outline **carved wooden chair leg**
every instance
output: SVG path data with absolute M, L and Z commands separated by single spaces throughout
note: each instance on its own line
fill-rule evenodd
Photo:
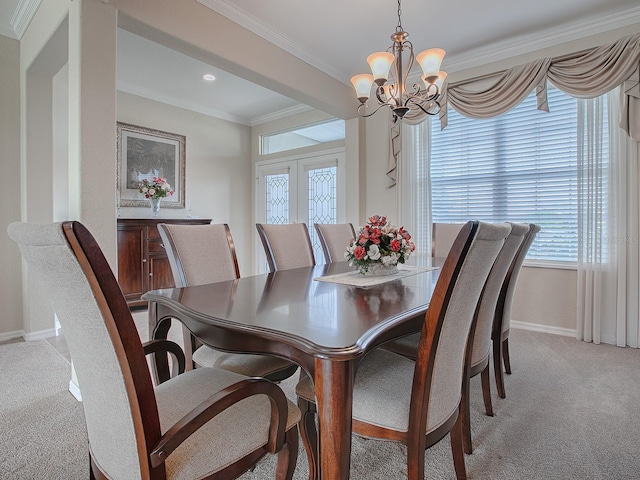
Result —
M 494 371 L 496 387 L 499 398 L 506 398 L 505 388 L 504 383 L 504 376 L 502 368 L 502 342 L 499 340 L 493 340 L 493 355 Z
M 302 398 L 298 397 L 298 406 L 301 411 L 301 418 L 299 425 L 300 436 L 302 440 L 307 456 L 309 468 L 309 480 L 316 480 L 318 477 L 318 447 L 316 423 L 316 408 L 315 404 Z
M 299 446 L 299 442 L 298 429 L 294 427 L 285 433 L 285 438 L 282 450 L 278 453 L 276 470 L 276 474 L 275 478 L 278 480 L 291 480 L 296 466 Z
M 464 454 L 463 427 L 463 416 L 459 415 L 457 420 L 450 432 L 450 439 L 456 477 L 459 480 L 467 480 Z
M 485 407 L 485 412 L 487 416 L 494 416 L 492 408 L 491 392 L 490 381 L 490 370 L 489 363 L 487 363 L 486 367 L 481 373 L 481 378 L 483 398 Z
M 509 347 L 508 338 L 505 338 L 503 342 L 502 343 L 502 356 L 504 364 L 505 371 L 507 374 L 511 374 L 511 369 L 509 351 Z

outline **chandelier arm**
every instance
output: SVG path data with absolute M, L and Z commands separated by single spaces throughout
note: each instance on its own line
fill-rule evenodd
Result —
M 365 109 L 362 107 L 366 107 L 366 104 L 360 104 L 358 107 L 357 111 L 359 116 L 365 118 L 369 117 L 373 115 L 379 110 L 384 107 L 387 107 L 393 110 L 393 106 L 387 103 L 383 103 L 378 106 L 374 111 L 368 114 L 362 113 L 360 111 Z
M 436 115 L 440 112 L 441 106 L 435 99 L 429 100 L 429 106 L 433 106 L 433 105 L 437 106 L 437 110 L 431 112 L 424 108 L 422 104 L 423 99 L 421 99 L 418 97 L 408 97 L 405 105 L 411 102 L 411 103 L 419 108 L 426 114 L 431 116 Z

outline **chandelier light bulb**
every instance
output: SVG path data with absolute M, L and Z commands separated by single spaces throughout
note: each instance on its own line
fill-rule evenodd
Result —
M 356 91 L 357 99 L 362 103 L 366 102 L 370 95 L 371 87 L 374 82 L 374 77 L 370 74 L 360 74 L 352 77 L 351 82 Z
M 441 64 L 441 63 L 445 55 L 445 50 L 438 48 L 433 48 L 419 53 L 416 57 L 416 61 L 420 64 L 424 75 L 430 83 L 434 83 L 429 78 L 434 77 L 434 82 L 439 73 Z
M 394 55 L 388 52 L 377 52 L 367 56 L 367 62 L 370 66 L 375 83 L 380 86 L 384 84 L 388 77 L 390 68 L 394 60 Z
M 432 77 L 434 76 L 428 78 L 424 75 L 421 76 L 421 78 L 424 83 L 426 88 L 429 88 L 430 85 L 434 85 L 441 91 L 445 80 L 447 77 L 447 73 L 444 71 L 439 71 L 437 77 Z

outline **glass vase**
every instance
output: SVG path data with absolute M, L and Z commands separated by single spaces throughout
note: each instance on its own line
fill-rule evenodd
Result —
M 152 215 L 155 218 L 159 216 L 161 205 L 161 198 L 149 198 Z
M 364 269 L 361 269 L 361 273 L 366 276 L 382 276 L 391 275 L 397 273 L 398 269 L 397 264 L 391 265 L 385 265 L 381 263 L 374 263 L 369 265 L 365 272 Z

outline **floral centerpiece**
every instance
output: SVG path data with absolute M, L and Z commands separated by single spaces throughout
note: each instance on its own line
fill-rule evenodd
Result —
M 170 185 L 165 178 L 159 177 L 153 177 L 151 181 L 144 179 L 138 183 L 139 192 L 144 194 L 146 199 L 151 199 L 164 198 L 168 195 L 173 195 L 174 192 Z
M 411 240 L 411 235 L 402 227 L 398 228 L 388 223 L 385 216 L 376 215 L 369 218 L 368 223 L 358 230 L 356 237 L 347 248 L 345 255 L 352 266 L 358 266 L 362 275 L 385 275 L 397 272 L 397 263 L 404 263 L 415 249 L 415 245 Z
M 149 199 L 153 217 L 158 217 L 160 210 L 161 199 L 166 197 L 168 195 L 173 195 L 174 191 L 165 178 L 159 177 L 153 177 L 151 181 L 144 179 L 138 183 L 139 192 L 145 195 L 145 198 Z

